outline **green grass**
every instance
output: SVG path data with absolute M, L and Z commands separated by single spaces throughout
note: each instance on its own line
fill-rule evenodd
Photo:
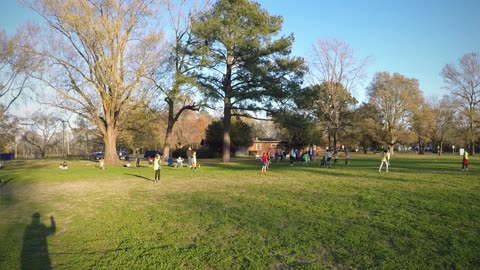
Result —
M 480 268 L 480 174 L 478 157 L 472 157 L 470 172 L 461 173 L 461 157 L 400 155 L 393 157 L 389 173 L 378 173 L 379 155 L 353 154 L 350 166 L 339 165 L 330 169 L 321 167 L 316 163 L 306 167 L 299 163 L 292 167 L 285 163 L 273 163 L 266 175 L 260 174 L 260 163 L 247 159 L 239 159 L 227 164 L 212 160 L 200 160 L 201 167 L 196 171 L 162 166 L 162 183 L 153 183 L 153 168 L 138 168 L 110 167 L 105 170 L 95 168 L 95 163 L 84 161 L 70 161 L 68 170 L 57 170 L 59 161 L 11 161 L 0 172 L 0 269 L 203 269 L 476 269 Z M 40 216 L 39 224 L 35 224 L 33 216 L 37 212 Z M 50 216 L 55 220 L 55 228 L 51 227 Z

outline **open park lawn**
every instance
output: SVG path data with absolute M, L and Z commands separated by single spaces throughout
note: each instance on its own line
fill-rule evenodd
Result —
M 272 163 L 266 175 L 260 174 L 261 164 L 251 158 L 235 159 L 227 165 L 216 160 L 199 160 L 200 168 L 196 171 L 185 168 L 162 167 L 161 183 L 153 183 L 154 170 L 146 166 L 139 168 L 111 167 L 101 171 L 93 161 L 68 161 L 69 170 L 61 170 L 56 167 L 63 161 L 17 160 L 8 162 L 0 171 L 0 269 L 333 269 L 480 269 L 480 157 L 471 157 L 471 167 L 468 173 L 461 173 L 461 157 L 449 155 L 441 157 L 432 154 L 423 156 L 399 154 L 391 159 L 390 173 L 378 172 L 380 154 L 353 154 L 351 164 L 346 167 L 341 159 L 338 165 L 330 169 L 319 166 L 318 162 L 304 166 L 301 162 L 291 166 L 287 163 Z

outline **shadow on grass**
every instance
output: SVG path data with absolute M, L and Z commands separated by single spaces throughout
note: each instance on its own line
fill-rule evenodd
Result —
M 12 178 L 5 179 L 1 178 L 0 179 L 0 189 L 4 187 L 6 185 L 11 181 L 14 179 Z
M 32 215 L 32 219 L 31 224 L 28 225 L 25 230 L 23 241 L 21 260 L 22 269 L 52 269 L 48 250 L 47 237 L 54 234 L 56 230 L 56 226 L 55 221 L 53 216 L 50 216 L 50 224 L 48 227 L 40 222 L 40 214 L 37 212 Z
M 9 178 L 5 179 L 1 178 L 3 179 L 0 179 L 0 202 L 3 206 L 4 205 L 12 201 L 13 200 L 13 196 L 11 191 L 9 187 L 6 187 L 6 185 L 12 181 L 13 181 L 13 178 Z
M 147 181 L 151 181 L 153 181 L 151 182 L 155 181 L 147 177 L 141 175 L 126 173 L 122 173 L 126 175 L 132 176 L 143 179 Z

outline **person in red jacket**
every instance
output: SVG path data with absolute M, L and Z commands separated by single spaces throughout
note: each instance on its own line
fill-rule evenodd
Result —
M 265 153 L 263 153 L 261 160 L 262 164 L 262 168 L 261 172 L 262 174 L 266 173 L 267 163 L 267 157 Z

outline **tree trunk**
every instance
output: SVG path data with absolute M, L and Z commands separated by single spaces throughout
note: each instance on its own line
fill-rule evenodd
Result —
M 170 153 L 170 139 L 173 132 L 173 127 L 175 122 L 174 115 L 174 105 L 173 101 L 165 99 L 169 107 L 168 111 L 167 130 L 166 130 L 164 146 L 163 155 L 164 160 L 168 160 Z
M 394 144 L 389 144 L 388 146 L 390 154 L 393 156 L 394 154 Z
M 230 104 L 225 104 L 224 110 L 223 127 L 224 128 L 223 143 L 222 154 L 223 162 L 230 162 L 230 153 L 231 137 L 230 139 L 231 131 L 231 108 Z
M 104 143 L 105 147 L 104 152 L 104 158 L 105 164 L 118 164 L 119 160 L 116 147 L 117 135 L 118 131 L 113 128 L 107 126 L 107 130 L 103 139 L 104 139 Z
M 470 153 L 469 154 L 473 156 L 474 154 L 475 156 L 475 141 L 473 138 L 470 145 L 471 145 Z
M 334 129 L 333 134 L 333 147 L 334 151 L 337 151 L 337 129 Z

